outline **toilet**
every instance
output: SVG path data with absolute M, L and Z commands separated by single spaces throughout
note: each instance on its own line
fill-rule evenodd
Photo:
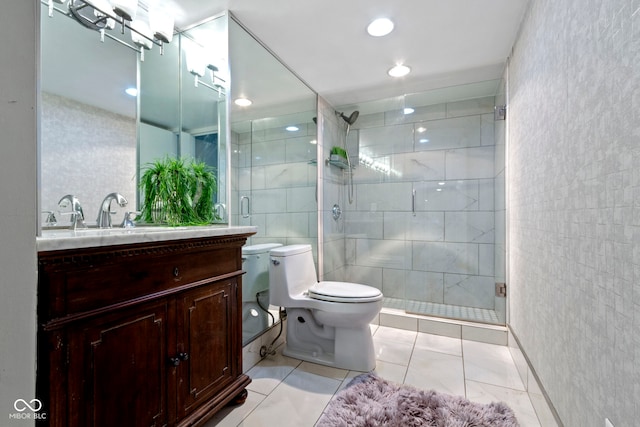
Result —
M 269 277 L 270 285 L 270 304 L 286 308 L 287 322 L 286 342 L 283 354 L 290 357 L 343 369 L 367 372 L 375 368 L 375 353 L 369 324 L 378 314 L 382 307 L 382 292 L 376 288 L 360 284 L 330 281 L 318 282 L 310 245 L 291 245 L 274 248 L 270 252 Z
M 247 246 L 242 247 L 242 257 L 243 269 L 245 273 L 242 280 L 242 320 L 243 342 L 244 342 L 260 333 L 270 326 L 268 313 L 264 310 L 269 308 L 269 251 L 283 245 L 279 243 L 266 243 Z

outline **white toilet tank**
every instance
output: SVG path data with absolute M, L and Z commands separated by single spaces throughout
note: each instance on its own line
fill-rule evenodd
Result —
M 243 270 L 246 272 L 242 279 L 243 285 L 242 302 L 252 301 L 256 301 L 256 294 L 269 289 L 269 251 L 283 245 L 279 243 L 266 243 L 242 247 L 242 254 Z
M 289 307 L 291 302 L 291 296 L 299 296 L 310 288 L 309 287 L 317 283 L 317 276 L 312 251 L 310 245 L 289 245 L 275 248 L 271 250 L 270 255 L 271 263 L 269 267 L 270 293 L 270 304 L 283 307 Z

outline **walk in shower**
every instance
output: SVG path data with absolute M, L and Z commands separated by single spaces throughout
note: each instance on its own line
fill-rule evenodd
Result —
M 260 78 L 232 79 L 232 97 L 249 96 L 256 102 L 248 108 L 233 105 L 230 114 L 230 138 L 231 224 L 257 226 L 257 232 L 247 244 L 251 245 L 270 243 L 288 244 L 307 243 L 313 246 L 320 280 L 354 281 L 382 289 L 387 310 L 504 325 L 506 301 L 500 284 L 505 282 L 504 122 L 494 107 L 504 105 L 504 82 L 498 79 L 351 105 L 333 106 L 314 93 L 232 19 L 229 24 L 230 45 L 244 48 L 230 50 L 231 69 L 239 76 L 260 69 Z M 247 331 L 245 343 L 262 334 L 263 330 Z M 348 158 L 331 157 L 343 149 Z
M 351 124 L 348 143 L 354 190 L 351 204 L 348 196 L 349 170 L 326 164 L 320 177 L 323 186 L 322 269 L 323 279 L 364 283 L 380 288 L 385 295 L 384 308 L 419 314 L 497 324 L 505 324 L 505 210 L 504 193 L 505 156 L 503 108 L 504 98 L 504 83 L 499 79 L 358 104 L 338 107 L 338 111 L 359 111 L 358 120 Z M 331 107 L 320 102 L 323 154 L 334 145 L 343 146 L 347 126 Z M 335 219 L 333 205 L 339 206 L 340 216 Z

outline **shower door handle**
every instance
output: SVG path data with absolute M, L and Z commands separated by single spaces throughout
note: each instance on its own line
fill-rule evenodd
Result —
M 413 217 L 414 216 L 416 216 L 415 204 L 416 198 L 416 190 L 412 188 L 411 208 Z
M 242 196 L 240 200 L 240 212 L 242 217 L 245 218 L 249 218 L 250 214 L 250 200 L 248 196 Z M 244 209 L 245 204 L 243 203 L 246 199 L 246 213 Z

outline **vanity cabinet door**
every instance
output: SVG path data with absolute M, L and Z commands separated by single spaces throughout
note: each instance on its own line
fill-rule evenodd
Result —
M 179 366 L 178 383 L 178 419 L 185 417 L 207 402 L 204 406 L 218 405 L 227 395 L 219 392 L 234 381 L 240 373 L 237 372 L 238 366 L 235 362 L 240 353 L 235 349 L 236 339 L 233 331 L 237 330 L 238 312 L 234 307 L 237 303 L 237 278 L 215 282 L 208 286 L 183 293 L 177 299 L 178 338 L 177 343 L 178 352 L 188 359 Z
M 133 426 L 167 426 L 175 417 L 175 409 L 167 403 L 175 400 L 175 382 L 176 368 L 167 357 L 167 350 L 171 348 L 169 328 L 172 315 L 172 300 L 163 299 L 127 310 L 109 314 L 84 323 L 82 327 L 71 326 L 68 331 L 69 346 L 68 353 L 68 390 L 69 426 Z

